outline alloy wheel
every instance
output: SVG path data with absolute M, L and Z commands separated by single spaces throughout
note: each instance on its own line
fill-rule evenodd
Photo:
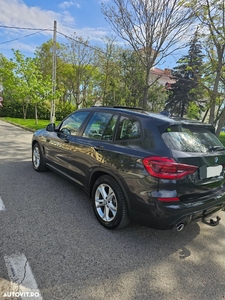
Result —
M 117 213 L 118 208 L 117 199 L 115 193 L 111 187 L 109 185 L 105 184 L 100 184 L 96 190 L 95 195 L 95 202 L 96 210 L 99 216 L 103 221 L 107 222 L 111 222 L 115 217 Z
M 40 155 L 40 151 L 38 147 L 39 146 L 35 146 L 33 149 L 33 164 L 35 169 L 38 169 L 40 165 L 41 158 Z

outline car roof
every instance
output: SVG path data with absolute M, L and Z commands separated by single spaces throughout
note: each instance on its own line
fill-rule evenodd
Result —
M 170 125 L 192 125 L 207 127 L 211 127 L 212 129 L 212 125 L 205 123 L 199 122 L 201 121 L 187 119 L 174 116 L 167 116 L 164 112 L 160 113 L 156 113 L 152 112 L 139 108 L 135 107 L 119 106 L 93 106 L 89 108 L 85 108 L 82 110 L 97 110 L 110 111 L 122 113 L 128 113 L 131 115 L 136 116 L 134 115 L 144 118 L 152 117 L 158 124 L 166 123 Z

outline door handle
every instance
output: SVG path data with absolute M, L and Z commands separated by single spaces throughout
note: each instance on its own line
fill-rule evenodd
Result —
M 97 146 L 93 148 L 97 151 L 97 152 L 105 150 L 104 149 L 104 147 L 102 146 Z

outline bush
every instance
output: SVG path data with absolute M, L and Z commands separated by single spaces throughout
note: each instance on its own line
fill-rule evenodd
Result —
M 2 101 L 3 107 L 0 108 L 0 117 L 6 117 L 23 118 L 23 112 L 21 104 L 17 101 Z
M 13 99 L 14 100 L 8 100 L 3 102 L 3 106 L 0 110 L 0 117 L 22 118 L 24 118 L 23 109 L 21 102 Z M 56 110 L 55 114 L 56 116 L 56 120 L 60 120 L 64 119 L 67 115 L 76 110 L 75 106 L 68 102 L 60 102 L 56 103 Z M 50 118 L 50 109 L 51 105 L 49 101 L 44 101 L 38 104 L 38 119 L 47 120 L 51 119 Z M 29 103 L 27 109 L 26 119 L 34 119 L 35 117 L 35 109 L 33 104 Z
M 58 102 L 56 105 L 56 113 L 55 111 L 56 120 L 62 120 L 68 115 L 74 111 L 76 110 L 76 106 L 71 104 L 72 103 L 66 102 Z

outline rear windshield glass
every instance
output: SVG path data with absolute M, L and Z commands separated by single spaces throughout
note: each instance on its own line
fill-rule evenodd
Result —
M 217 138 L 210 130 L 205 127 L 197 126 L 187 126 L 183 125 L 181 126 L 172 126 L 168 128 L 162 135 L 162 137 L 167 146 L 171 149 L 184 152 L 191 152 L 206 153 L 215 151 L 224 150 L 225 149 L 221 142 Z

